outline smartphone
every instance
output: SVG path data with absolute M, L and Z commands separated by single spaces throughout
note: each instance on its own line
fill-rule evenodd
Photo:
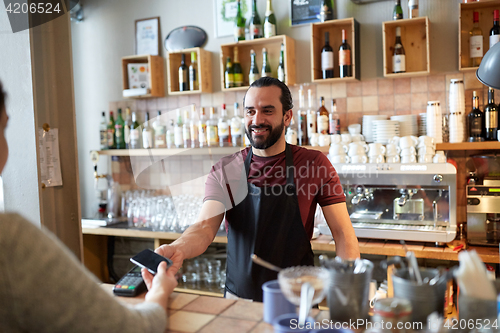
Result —
M 167 269 L 173 264 L 172 260 L 171 260 L 160 255 L 149 249 L 146 249 L 136 255 L 130 259 L 131 262 L 143 268 L 145 268 L 154 275 L 157 273 L 157 269 L 159 264 L 164 260 L 167 264 Z

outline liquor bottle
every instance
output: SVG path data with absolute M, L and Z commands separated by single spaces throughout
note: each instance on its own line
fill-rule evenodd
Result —
M 322 77 L 323 79 L 332 78 L 334 77 L 334 59 L 333 48 L 330 46 L 329 41 L 329 32 L 325 32 L 325 44 L 322 49 L 321 52 L 321 59 Z
M 207 145 L 207 118 L 205 112 L 205 108 L 201 106 L 200 111 L 200 115 L 198 125 L 199 135 L 198 133 L 199 142 L 199 146 L 200 148 L 208 146 Z
M 234 79 L 233 68 L 230 57 L 227 57 L 226 61 L 225 78 L 225 87 L 226 89 L 234 87 Z
M 116 149 L 116 145 L 115 128 L 115 123 L 112 110 L 111 112 L 110 110 L 109 123 L 108 121 L 107 132 L 107 143 L 108 149 Z
M 403 19 L 403 11 L 401 5 L 401 0 L 396 0 L 393 12 L 393 20 Z
M 333 14 L 332 1 L 330 0 L 323 0 L 321 1 L 320 10 L 320 21 L 323 22 L 330 20 L 333 20 Z
M 340 134 L 340 119 L 337 110 L 336 100 L 332 98 L 331 107 L 331 111 L 329 114 L 329 134 Z
M 199 119 L 198 113 L 196 109 L 195 105 L 192 105 L 191 110 L 191 120 L 190 118 L 189 123 L 191 142 L 191 147 L 194 148 L 198 148 L 199 146 L 199 131 L 198 127 Z
M 251 40 L 263 37 L 261 20 L 258 13 L 256 4 L 256 0 L 253 0 L 252 13 L 252 17 L 251 17 L 249 26 L 250 38 Z
M 498 124 L 498 108 L 494 101 L 494 90 L 490 87 L 488 91 L 488 104 L 484 108 L 484 122 L 485 126 L 484 131 L 484 135 L 485 141 L 497 141 L 498 137 L 497 138 Z
M 408 18 L 417 18 L 419 15 L 418 0 L 409 0 L 408 3 Z
M 126 116 L 124 126 L 124 134 L 125 144 L 125 148 L 128 149 L 130 148 L 130 130 L 132 122 L 131 119 L 131 112 L 129 107 L 127 107 L 126 110 Z
M 120 107 L 118 110 L 118 114 L 117 119 L 115 123 L 115 129 L 116 145 L 116 149 L 125 149 L 124 128 L 124 121 L 122 117 L 122 111 Z
M 307 120 L 307 135 L 310 142 L 311 135 L 315 133 L 317 133 L 317 118 L 316 113 L 313 109 L 312 89 L 308 89 L 308 101 Z
M 324 97 L 320 97 L 320 107 L 317 111 L 317 132 L 321 134 L 329 134 L 329 113 L 325 106 L 325 102 Z
M 284 45 L 282 42 L 281 47 L 279 62 L 279 65 L 277 71 L 278 75 L 278 79 L 284 83 L 285 83 L 285 77 L 284 58 Z
M 177 118 L 174 128 L 174 146 L 177 148 L 182 148 L 184 144 L 183 136 L 183 132 L 182 127 L 183 129 L 182 117 L 180 113 L 180 109 L 176 109 L 176 120 Z
M 209 119 L 207 122 L 207 142 L 209 147 L 215 147 L 219 146 L 218 129 L 218 125 L 217 120 L 215 115 L 215 111 L 213 107 L 210 107 L 210 112 Z
M 297 145 L 298 138 L 297 135 L 297 125 L 295 121 L 295 118 L 292 112 L 292 118 L 290 123 L 286 130 L 285 137 L 286 142 L 289 144 L 293 145 Z
M 149 112 L 146 112 L 145 121 L 142 134 L 143 144 L 143 148 L 147 149 L 149 148 L 153 148 L 154 138 L 154 132 L 153 128 L 149 126 L 149 120 L 150 120 L 149 116 Z
M 239 105 L 236 101 L 234 104 L 234 115 L 232 119 L 231 120 L 231 128 L 232 146 L 235 147 L 241 147 L 243 144 L 244 128 L 243 119 L 240 115 Z
M 192 53 L 191 51 L 191 63 L 189 67 L 189 88 L 192 92 L 199 89 L 199 81 L 197 72 L 198 68 L 197 63 L 197 54 L 194 50 Z
M 185 64 L 185 55 L 183 52 L 181 55 L 181 64 L 179 67 L 179 91 L 188 91 L 189 89 L 189 83 L 188 68 Z
M 130 149 L 137 149 L 141 148 L 141 144 L 140 137 L 141 137 L 140 132 L 140 126 L 137 120 L 136 112 L 132 112 L 132 120 L 130 132 L 130 143 L 129 145 Z
M 166 140 L 166 127 L 162 124 L 161 117 L 161 111 L 158 111 L 157 116 L 153 124 L 154 134 L 154 147 L 157 148 L 165 148 L 167 147 Z
M 276 20 L 272 7 L 272 0 L 267 0 L 267 7 L 265 15 L 264 28 L 264 37 L 267 38 L 278 35 L 277 34 Z
M 251 64 L 249 72 L 249 85 L 250 85 L 255 81 L 260 78 L 259 70 L 257 66 L 256 59 L 256 55 L 253 49 L 250 51 L 251 63 Z
M 234 87 L 242 87 L 243 85 L 243 73 L 242 68 L 239 62 L 238 47 L 234 47 L 233 54 L 234 54 L 233 71 Z
M 189 110 L 185 110 L 184 113 L 184 119 L 182 127 L 183 145 L 184 148 L 191 148 L 192 144 L 191 136 L 190 123 L 189 125 L 190 119 Z
M 469 55 L 470 59 L 470 66 L 475 67 L 479 66 L 483 57 L 483 36 L 481 28 L 479 26 L 479 12 L 473 12 L 473 28 L 469 31 L 470 39 L 469 37 L 470 51 Z
M 308 133 L 307 112 L 305 108 L 304 97 L 304 92 L 302 88 L 302 86 L 300 90 L 299 88 L 299 109 L 297 113 L 298 113 L 298 144 L 301 146 L 305 146 L 309 144 L 308 135 Z
M 103 111 L 101 115 L 100 130 L 100 149 L 103 150 L 108 149 L 107 132 L 107 122 L 105 112 Z
M 261 76 L 263 77 L 267 76 L 272 77 L 272 73 L 268 58 L 268 54 L 266 48 L 263 48 L 263 60 Z
M 489 37 L 489 48 L 491 49 L 496 43 L 500 41 L 500 28 L 499 19 L 500 21 L 499 14 L 499 10 L 497 9 L 495 10 L 494 11 L 494 22 L 493 26 L 490 30 Z
M 235 20 L 234 25 L 234 37 L 236 42 L 243 40 L 245 40 L 245 19 L 242 14 L 241 9 L 240 0 L 237 0 L 237 11 Z
M 340 78 L 349 77 L 353 76 L 352 75 L 351 52 L 351 48 L 347 41 L 346 30 L 342 28 L 342 43 L 339 48 L 339 74 Z
M 167 148 L 174 148 L 175 146 L 175 133 L 174 135 L 175 128 L 174 119 L 170 119 L 169 124 L 169 126 L 166 133 L 166 138 Z
M 479 98 L 476 91 L 473 91 L 473 108 L 471 112 L 467 115 L 468 120 L 469 136 L 469 142 L 484 141 L 483 136 L 483 113 L 479 109 Z
M 232 145 L 231 141 L 231 133 L 230 120 L 227 116 L 226 105 L 222 103 L 221 114 L 221 115 L 218 121 L 218 129 L 219 143 L 220 147 L 228 147 Z
M 393 73 L 402 73 L 406 72 L 406 66 L 405 51 L 401 41 L 401 29 L 400 27 L 396 27 L 396 39 L 394 47 L 393 60 Z

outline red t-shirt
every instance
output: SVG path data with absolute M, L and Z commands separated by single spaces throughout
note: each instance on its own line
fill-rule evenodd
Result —
M 286 184 L 286 175 L 285 152 L 269 157 L 252 156 L 248 178 L 245 177 L 244 161 L 250 148 L 246 148 L 240 152 L 224 157 L 213 166 L 205 185 L 205 200 L 216 200 L 224 204 L 227 211 L 233 207 L 230 199 L 228 185 L 233 198 L 234 206 L 239 203 L 247 196 L 247 181 L 261 188 L 269 186 Z M 311 238 L 313 233 L 314 219 L 317 204 L 323 207 L 328 205 L 345 202 L 345 196 L 336 171 L 326 156 L 321 152 L 291 145 L 294 165 L 293 171 L 300 213 L 307 235 Z M 272 193 L 270 187 L 268 193 Z M 226 225 L 232 221 L 226 221 Z

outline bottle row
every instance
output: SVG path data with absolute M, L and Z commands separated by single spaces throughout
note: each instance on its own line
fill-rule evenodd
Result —
M 493 141 L 498 141 L 498 132 L 499 128 L 498 115 L 499 106 L 494 102 L 494 90 L 489 87 L 488 96 L 488 103 L 482 112 L 479 108 L 479 97 L 476 91 L 473 92 L 473 107 L 471 112 L 467 116 L 468 140 L 470 142 Z
M 469 32 L 469 50 L 470 66 L 475 67 L 479 66 L 485 53 L 484 42 L 484 35 L 479 23 L 479 12 L 475 11 L 473 13 L 473 24 L 472 28 Z M 499 10 L 495 9 L 493 12 L 493 25 L 489 32 L 489 49 L 491 49 L 494 45 L 500 41 L 500 26 L 499 21 L 500 19 Z
M 342 28 L 342 43 L 338 50 L 338 77 L 342 78 L 349 77 L 353 76 L 352 68 L 351 53 L 351 48 L 347 40 L 346 34 L 346 30 Z M 333 49 L 330 45 L 330 36 L 328 31 L 324 32 L 325 43 L 321 51 L 321 63 L 322 79 L 334 78 L 335 73 L 334 72 L 334 54 Z

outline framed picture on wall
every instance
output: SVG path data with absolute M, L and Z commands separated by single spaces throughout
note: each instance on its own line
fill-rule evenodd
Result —
M 320 22 L 320 18 L 321 0 L 290 0 L 290 16 L 291 26 L 303 24 L 307 24 L 316 22 Z
M 147 54 L 152 55 L 159 55 L 160 51 L 160 17 L 153 17 L 151 18 L 141 19 L 135 21 L 135 51 L 136 55 L 143 55 Z
M 215 16 L 214 14 L 215 26 L 215 34 L 216 38 L 230 36 L 234 35 L 234 22 L 236 17 L 237 9 L 237 0 L 214 0 L 214 8 Z M 243 16 L 246 20 L 246 24 L 247 26 L 252 13 L 252 4 L 251 0 L 240 0 L 240 8 Z M 261 21 L 263 22 L 264 18 L 260 12 Z

